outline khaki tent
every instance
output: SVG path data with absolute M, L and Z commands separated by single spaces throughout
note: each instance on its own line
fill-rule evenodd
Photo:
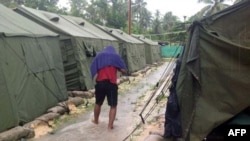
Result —
M 60 53 L 59 40 L 58 35 L 16 13 L 0 4 L 0 55 L 0 105 L 0 132 L 7 130 L 10 128 L 26 123 L 41 115 L 46 112 L 48 108 L 54 106 L 59 102 L 67 99 L 65 80 L 64 78 L 63 71 L 62 57 Z
M 219 126 L 236 116 L 250 106 L 250 86 L 250 37 L 250 1 L 245 1 L 245 2 L 234 5 L 216 14 L 206 18 L 198 22 L 193 23 L 190 29 L 190 36 L 189 41 L 184 51 L 181 67 L 177 82 L 177 88 L 176 88 L 180 109 L 182 133 L 181 138 L 188 141 L 200 141 L 206 137 L 209 133 Z
M 117 44 L 113 38 L 107 36 L 100 38 L 100 33 L 98 37 L 92 32 L 88 31 L 84 26 L 90 27 L 90 24 L 85 21 L 81 19 L 67 16 L 64 16 L 53 13 L 37 10 L 26 7 L 18 7 L 15 11 L 53 31 L 60 34 L 60 39 L 61 49 L 63 56 L 65 75 L 67 87 L 68 90 L 88 90 L 93 88 L 94 84 L 90 74 L 90 70 L 89 68 L 90 64 L 96 53 L 109 43 L 112 44 L 114 43 L 114 46 L 117 46 Z
M 146 65 L 146 61 L 144 44 L 143 42 L 129 35 L 118 29 L 110 28 L 99 25 L 95 25 L 107 33 L 111 35 L 119 40 L 119 50 L 122 57 L 125 61 L 126 64 L 128 68 L 128 72 L 131 73 L 139 70 L 144 68 Z
M 160 44 L 159 46 L 158 42 L 155 42 L 141 35 L 132 35 L 136 38 L 143 42 L 144 42 L 145 49 L 146 63 L 147 64 L 152 64 L 161 60 L 161 55 Z
M 98 28 L 94 25 L 83 19 L 79 17 L 75 17 L 71 16 L 60 15 L 72 23 L 77 26 L 81 29 L 87 32 L 92 34 L 100 39 L 102 46 L 95 46 L 95 51 L 98 52 L 102 51 L 105 47 L 112 44 L 115 48 L 118 53 L 119 51 L 119 49 L 118 40 L 105 32 Z

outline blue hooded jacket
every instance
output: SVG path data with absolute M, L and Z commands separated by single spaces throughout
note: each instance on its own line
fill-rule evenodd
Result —
M 111 46 L 107 46 L 102 52 L 98 53 L 91 64 L 91 68 L 90 66 L 92 78 L 92 80 L 97 73 L 98 71 L 99 70 L 105 67 L 109 66 L 113 66 L 119 69 L 126 69 L 126 66 L 123 60 L 120 55 L 116 52 L 114 47 L 110 45 Z

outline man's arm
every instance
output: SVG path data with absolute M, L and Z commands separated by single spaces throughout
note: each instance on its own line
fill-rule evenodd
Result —
M 128 71 L 125 69 L 120 69 L 118 70 L 124 74 Z

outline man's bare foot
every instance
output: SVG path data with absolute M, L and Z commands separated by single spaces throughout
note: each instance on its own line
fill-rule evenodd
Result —
M 112 130 L 113 128 L 113 126 L 109 126 L 108 129 L 108 130 Z
M 96 124 L 100 123 L 99 122 L 93 119 L 92 118 L 92 123 Z

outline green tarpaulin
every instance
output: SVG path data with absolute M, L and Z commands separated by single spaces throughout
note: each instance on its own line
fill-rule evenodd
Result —
M 47 110 L 61 101 L 67 100 L 66 88 L 63 70 L 62 60 L 62 56 L 60 52 L 59 41 L 58 35 L 16 13 L 0 4 L 0 51 L 0 102 L 0 132 L 7 130 L 10 128 L 26 123 L 45 113 Z
M 183 46 L 169 46 L 163 45 L 165 46 L 161 46 L 161 56 L 166 58 L 177 57 L 178 54 L 182 54 L 181 53 L 183 50 Z
M 250 80 L 250 28 L 250 1 L 245 1 L 245 2 L 234 5 L 216 14 L 206 18 L 198 22 L 193 23 L 190 29 L 190 38 L 183 55 L 182 64 L 177 83 L 177 93 L 179 101 L 181 116 L 182 135 L 181 138 L 188 141 L 201 141 L 214 129 L 230 119 L 242 111 L 250 105 L 250 86 L 249 88 Z

